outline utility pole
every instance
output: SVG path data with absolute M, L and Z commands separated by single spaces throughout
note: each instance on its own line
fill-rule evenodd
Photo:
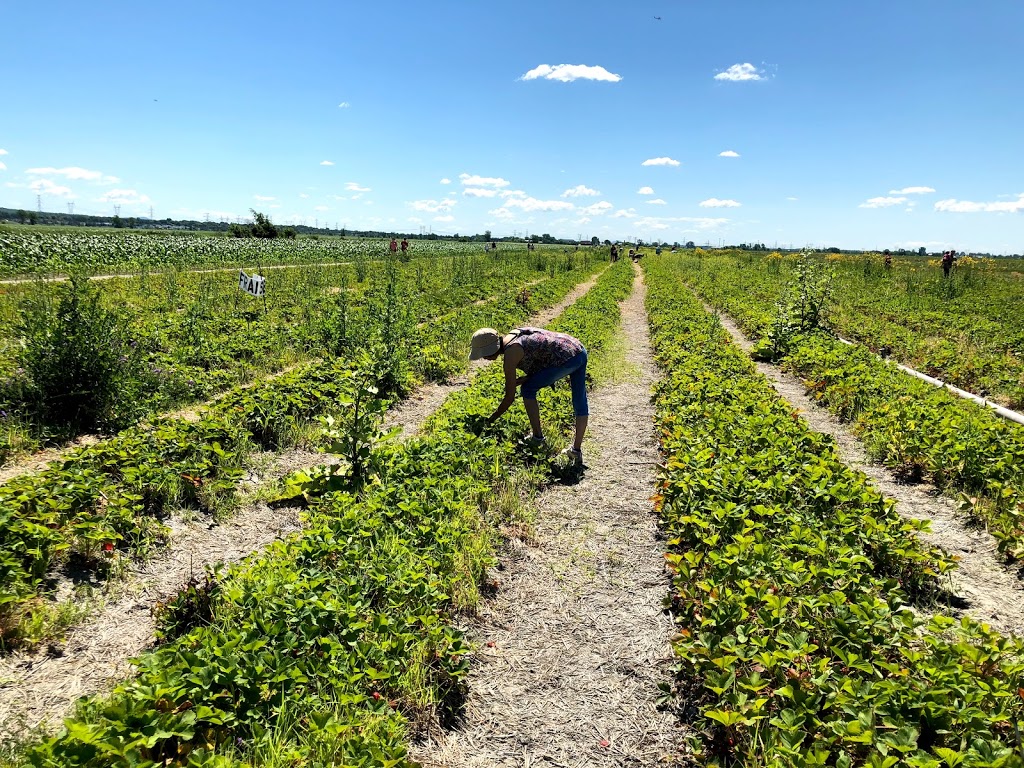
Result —
M 38 213 L 42 213 L 41 199 L 41 194 L 37 194 L 37 211 Z
M 74 202 L 70 200 L 67 204 L 68 214 L 73 216 L 74 212 Z
M 149 211 L 149 217 L 151 221 L 153 218 L 154 213 L 153 208 L 154 207 L 150 206 Z
M 114 208 L 115 216 L 119 216 L 121 205 L 117 204 L 114 204 Z

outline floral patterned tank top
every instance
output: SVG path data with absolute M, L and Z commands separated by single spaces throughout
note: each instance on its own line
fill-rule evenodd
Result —
M 585 349 L 580 341 L 569 335 L 533 327 L 514 328 L 511 333 L 518 334 L 516 338 L 506 344 L 506 348 L 516 344 L 523 349 L 524 357 L 517 367 L 529 376 L 543 369 L 562 366 Z

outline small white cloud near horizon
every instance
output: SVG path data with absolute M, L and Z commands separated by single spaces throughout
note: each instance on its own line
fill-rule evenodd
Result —
M 637 194 L 642 195 L 653 195 L 654 191 L 652 187 L 648 186 L 644 186 L 637 190 Z
M 520 77 L 519 81 L 526 81 L 538 79 L 544 79 L 562 82 L 570 82 L 580 79 L 609 82 L 618 82 L 622 80 L 622 76 L 610 72 L 601 66 L 596 66 L 563 64 L 555 65 L 541 64 Z
M 255 200 L 262 202 L 267 202 L 274 201 L 277 199 L 272 196 L 265 196 L 257 194 L 253 196 Z
M 69 187 L 57 184 L 48 179 L 43 178 L 35 180 L 29 184 L 29 188 L 38 193 L 60 197 L 75 198 L 76 196 Z
M 430 199 L 413 201 L 408 203 L 414 210 L 429 213 L 447 213 L 456 205 L 458 201 L 454 199 L 449 199 L 435 200 Z
M 434 217 L 434 221 L 439 222 L 446 223 L 454 221 L 455 216 L 451 215 L 442 215 Z
M 660 198 L 650 200 L 646 201 L 648 205 L 649 204 L 660 205 L 665 205 L 667 202 Z
M 569 189 L 562 193 L 561 197 L 600 196 L 601 192 L 591 188 L 589 188 L 582 184 L 580 184 L 573 188 Z
M 937 191 L 930 187 L 924 186 L 914 186 L 896 190 L 890 190 L 889 195 L 925 194 L 929 194 Z
M 0 162 L 0 170 L 6 170 L 7 167 L 6 166 L 3 162 Z
M 711 208 L 727 207 L 730 208 L 741 207 L 741 203 L 730 199 L 725 199 L 709 198 L 699 203 L 700 207 Z
M 147 195 L 138 193 L 136 190 L 128 189 L 113 189 L 104 194 L 99 200 L 99 202 L 115 203 L 120 204 L 149 204 L 151 201 Z
M 600 201 L 578 209 L 582 216 L 587 217 L 602 215 L 606 213 L 614 207 L 610 202 L 604 201 Z
M 797 201 L 800 199 L 797 197 L 787 197 L 786 200 L 789 201 Z
M 495 189 L 480 187 L 468 187 L 463 190 L 463 195 L 466 196 L 482 198 L 490 198 L 495 197 L 499 192 Z
M 670 157 L 658 157 L 645 160 L 642 164 L 642 166 L 670 166 L 675 167 L 681 165 L 680 161 L 674 159 Z
M 1016 200 L 1011 200 L 988 202 L 961 201 L 954 199 L 941 200 L 934 204 L 934 210 L 943 212 L 962 213 L 975 213 L 979 212 L 1000 213 L 1019 213 L 1024 212 L 1024 193 L 1020 193 Z
M 446 185 L 451 184 L 451 180 L 448 178 L 442 178 L 439 183 L 443 185 Z
M 358 183 L 354 182 L 347 182 L 344 188 L 348 191 L 363 193 L 372 191 L 372 189 L 367 187 L 361 187 Z
M 738 82 L 743 81 L 759 81 L 767 79 L 764 74 L 764 70 L 758 70 L 752 63 L 738 63 L 731 66 L 726 70 L 715 75 L 713 79 L 717 80 Z
M 121 179 L 110 175 L 106 175 L 101 172 L 78 167 L 52 168 L 54 167 L 29 168 L 26 173 L 33 176 L 45 176 L 54 175 L 61 176 L 69 180 L 77 180 L 92 181 L 103 184 L 117 184 Z
M 345 109 L 351 107 L 350 103 L 346 101 L 343 101 L 338 104 L 338 108 L 340 108 Z
M 907 202 L 907 198 L 902 196 L 895 197 L 887 196 L 882 196 L 869 199 L 857 207 L 872 209 L 888 207 L 899 205 Z
M 740 157 L 740 154 L 732 150 L 727 150 L 719 153 L 719 157 L 736 158 Z
M 5 149 L 0 148 L 0 156 L 6 155 L 9 154 L 7 150 Z
M 463 172 L 459 177 L 463 186 L 480 186 L 501 188 L 509 186 L 511 182 L 499 177 L 484 177 L 477 175 L 471 175 Z
M 329 160 L 324 160 L 320 162 L 321 167 L 322 166 L 333 166 L 334 164 L 335 163 Z

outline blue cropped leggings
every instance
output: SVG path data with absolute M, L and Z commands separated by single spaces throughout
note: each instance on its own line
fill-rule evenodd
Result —
M 522 385 L 521 392 L 524 400 L 535 400 L 538 392 L 543 387 L 552 386 L 559 380 L 568 376 L 570 381 L 573 408 L 575 416 L 580 417 L 589 415 L 586 387 L 586 369 L 588 357 L 585 349 L 561 366 L 542 369 L 529 376 Z

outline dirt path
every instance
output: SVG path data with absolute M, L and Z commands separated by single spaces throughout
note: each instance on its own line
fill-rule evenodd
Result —
M 960 559 L 958 568 L 952 572 L 947 594 L 939 605 L 944 612 L 957 617 L 967 614 L 1002 633 L 1024 636 L 1024 583 L 1015 571 L 1002 565 L 995 539 L 982 529 L 968 525 L 951 500 L 929 484 L 910 485 L 898 482 L 886 467 L 871 463 L 860 440 L 825 408 L 820 406 L 807 396 L 805 387 L 798 377 L 784 373 L 774 366 L 758 362 L 758 371 L 768 378 L 782 398 L 799 411 L 811 429 L 832 436 L 844 463 L 864 473 L 885 496 L 896 501 L 896 510 L 904 517 L 932 521 L 931 532 L 920 537 Z M 708 311 L 719 315 L 723 326 L 732 336 L 736 344 L 746 352 L 752 350 L 752 344 L 733 321 L 709 307 Z
M 473 659 L 465 719 L 455 730 L 435 736 L 414 750 L 414 757 L 428 767 L 597 766 L 648 766 L 670 764 L 679 753 L 681 737 L 672 715 L 656 711 L 657 683 L 670 678 L 672 623 L 660 610 L 669 585 L 663 566 L 664 541 L 660 541 L 649 498 L 653 490 L 658 455 L 653 432 L 650 387 L 657 375 L 651 359 L 643 302 L 644 288 L 639 276 L 632 296 L 623 306 L 623 329 L 628 345 L 627 360 L 639 375 L 596 391 L 591 398 L 591 440 L 585 444 L 588 468 L 579 484 L 556 486 L 540 495 L 534 545 L 514 543 L 496 600 L 484 606 L 472 633 L 482 646 Z
M 273 509 L 258 501 L 218 526 L 206 521 L 173 526 L 171 543 L 152 561 L 131 567 L 121 594 L 107 602 L 90 619 L 70 631 L 55 655 L 46 650 L 0 658 L 0 744 L 39 725 L 56 724 L 69 712 L 77 698 L 104 690 L 133 673 L 129 660 L 153 644 L 155 624 L 150 610 L 154 603 L 172 596 L 192 574 L 202 574 L 206 565 L 235 562 L 266 547 L 276 539 L 301 528 L 298 508 Z M 466 386 L 469 375 L 451 384 L 423 386 L 389 411 L 385 419 L 386 428 L 400 427 L 405 435 L 414 434 L 450 393 Z M 296 447 L 277 456 L 261 475 L 244 481 L 254 487 L 300 469 L 308 469 L 328 461 L 327 455 Z M 528 323 L 543 326 L 584 294 L 597 282 L 595 277 L 572 290 L 560 303 L 533 316 Z

